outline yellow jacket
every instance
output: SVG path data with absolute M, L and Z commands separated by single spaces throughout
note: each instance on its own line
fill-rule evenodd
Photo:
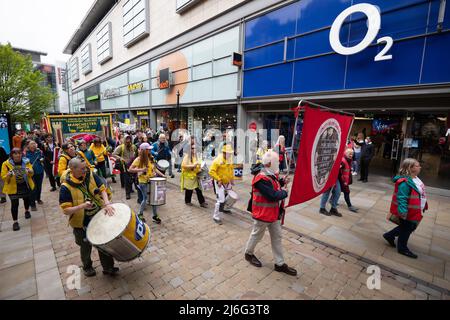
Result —
M 60 204 L 61 209 L 65 209 L 70 207 L 74 207 L 86 202 L 85 196 L 78 188 L 71 185 L 67 180 L 68 179 L 75 184 L 79 184 L 83 182 L 73 177 L 70 173 L 70 169 L 66 171 L 64 180 L 61 180 L 62 186 L 64 186 L 68 189 L 71 194 L 72 202 L 65 202 Z M 95 196 L 95 189 L 99 188 L 100 193 L 106 189 L 105 185 L 98 186 L 94 178 L 93 174 L 89 174 L 89 191 L 92 196 L 99 202 L 103 205 L 103 199 L 100 194 Z M 76 212 L 70 216 L 69 221 L 70 226 L 74 228 L 82 228 L 85 214 L 84 209 L 81 209 Z
M 234 180 L 234 170 L 233 161 L 231 157 L 228 162 L 223 158 L 223 154 L 220 154 L 213 162 L 209 171 L 210 176 L 215 180 L 222 183 L 226 184 Z
M 9 171 L 13 170 L 14 166 L 10 163 L 9 159 L 4 162 L 3 163 L 1 169 L 1 178 L 2 178 L 4 182 L 3 193 L 6 194 L 16 194 L 17 192 L 17 185 L 16 178 L 13 176 L 8 175 Z M 35 187 L 33 179 L 32 181 L 33 172 L 33 169 L 31 164 L 28 160 L 28 162 L 26 162 L 25 167 L 31 170 L 31 172 L 27 174 L 28 185 L 32 191 Z
M 58 161 L 58 175 L 60 178 L 63 174 L 63 172 L 67 170 L 69 161 L 72 159 L 69 155 L 62 153 Z
M 193 169 L 186 168 L 186 166 L 192 165 L 195 164 L 199 164 L 199 163 L 196 156 L 192 156 L 192 162 L 190 156 L 187 154 L 185 154 L 181 165 L 182 167 L 182 175 L 186 178 L 196 178 L 197 174 L 201 171 L 200 166 L 198 166 Z
M 268 151 L 268 148 L 264 148 L 260 147 L 260 149 L 259 147 L 256 153 L 257 157 L 256 164 L 258 164 L 262 163 L 262 158 L 264 154 Z
M 154 166 L 153 162 L 149 159 L 148 161 L 147 168 L 147 172 L 145 173 L 139 173 L 138 176 L 138 182 L 141 184 L 145 184 L 149 182 L 149 179 L 155 176 L 154 170 Z M 144 168 L 144 166 L 139 166 L 140 159 L 138 156 L 133 162 L 131 166 L 134 166 L 140 169 Z
M 96 157 L 98 162 L 102 162 L 105 161 L 105 156 L 107 155 L 107 151 L 104 145 L 103 144 L 99 147 L 97 147 L 92 143 L 89 149 L 93 151 Z

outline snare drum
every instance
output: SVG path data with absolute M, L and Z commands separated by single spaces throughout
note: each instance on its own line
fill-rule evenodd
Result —
M 98 249 L 107 253 L 114 257 L 118 261 L 130 261 L 140 256 L 147 246 L 149 241 L 150 230 L 148 226 L 140 220 L 134 212 L 126 205 L 122 203 L 111 204 L 115 210 L 114 216 L 107 216 L 104 209 L 100 210 L 92 219 L 89 224 L 86 232 L 88 241 Z
M 213 189 L 213 180 L 210 178 L 202 179 L 204 178 L 202 178 L 198 181 L 200 181 L 200 184 L 203 191 L 207 191 L 208 190 Z
M 161 160 L 157 161 L 156 165 L 157 169 L 161 171 L 163 174 L 168 169 L 170 165 L 169 161 L 165 160 Z
M 165 205 L 166 201 L 166 178 L 158 177 L 154 177 L 149 179 L 150 189 L 149 205 L 161 206 L 159 205 Z
M 200 179 L 208 179 L 210 178 L 209 174 L 209 170 L 207 164 L 206 166 L 206 162 L 203 161 L 200 165 L 200 172 L 197 174 Z
M 224 207 L 225 209 L 229 209 L 239 200 L 239 196 L 238 195 L 235 191 L 231 190 L 227 190 L 227 195 L 225 199 Z

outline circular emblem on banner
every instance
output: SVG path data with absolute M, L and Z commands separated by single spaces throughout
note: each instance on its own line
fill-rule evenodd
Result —
M 312 149 L 311 164 L 313 187 L 316 192 L 320 192 L 327 182 L 339 150 L 341 141 L 341 128 L 337 120 L 331 118 L 322 123 L 316 135 Z

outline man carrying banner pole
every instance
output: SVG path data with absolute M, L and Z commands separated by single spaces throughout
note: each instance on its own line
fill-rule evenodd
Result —
M 245 259 L 251 264 L 257 267 L 262 267 L 261 263 L 254 254 L 255 247 L 263 237 L 267 227 L 270 233 L 272 249 L 275 261 L 274 267 L 275 271 L 282 272 L 293 276 L 297 276 L 297 271 L 286 264 L 284 259 L 281 240 L 282 236 L 281 221 L 284 215 L 284 200 L 288 195 L 286 188 L 289 181 L 288 177 L 281 179 L 279 177 L 279 155 L 275 152 L 270 150 L 262 156 L 262 163 L 265 167 L 253 178 L 252 185 L 252 216 L 254 220 L 253 230 L 247 243 L 245 251 Z

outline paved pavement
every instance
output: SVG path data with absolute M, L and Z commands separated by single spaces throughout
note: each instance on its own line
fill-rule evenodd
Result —
M 178 187 L 170 185 L 167 204 L 159 209 L 162 225 L 149 223 L 151 230 L 151 244 L 141 257 L 131 262 L 118 264 L 121 270 L 120 275 L 114 278 L 102 275 L 97 253 L 94 249 L 94 266 L 98 273 L 96 277 L 90 278 L 81 277 L 81 288 L 71 289 L 66 282 L 72 274 L 67 272 L 72 267 L 80 264 L 79 252 L 66 219 L 59 210 L 57 193 L 48 193 L 49 186 L 45 180 L 43 198 L 45 202 L 33 215 L 31 220 L 24 220 L 22 205 L 20 209 L 21 231 L 13 232 L 9 202 L 0 206 L 1 227 L 0 238 L 0 299 L 450 299 L 450 293 L 436 286 L 388 268 L 381 268 L 381 290 L 369 290 L 365 284 L 369 276 L 366 271 L 369 264 L 366 258 L 338 248 L 311 239 L 311 234 L 302 236 L 295 230 L 283 229 L 283 245 L 287 262 L 299 271 L 298 276 L 293 277 L 273 271 L 273 261 L 268 234 L 257 247 L 256 254 L 263 263 L 263 268 L 255 268 L 243 259 L 243 250 L 251 230 L 251 220 L 248 215 L 237 212 L 224 218 L 225 223 L 219 227 L 211 220 L 212 200 L 209 209 L 203 209 L 197 206 L 186 207 Z M 132 208 L 137 209 L 136 196 L 127 201 L 119 184 L 113 184 L 115 201 L 128 203 Z M 357 196 L 367 195 L 367 202 L 384 197 L 374 192 L 360 191 Z M 329 227 L 344 225 L 345 217 L 341 223 L 328 219 Z M 309 219 L 319 226 L 323 217 Z M 149 219 L 151 210 L 148 209 L 146 215 Z M 287 225 L 291 228 L 292 224 L 290 218 Z
M 383 265 L 387 268 L 399 271 L 428 283 L 450 290 L 450 195 L 445 196 L 443 190 L 433 189 L 433 194 L 429 194 L 432 188 L 428 189 L 429 209 L 420 225 L 410 238 L 409 248 L 420 256 L 417 260 L 408 258 L 397 253 L 395 249 L 388 246 L 381 235 L 395 226 L 386 220 L 386 215 L 389 210 L 393 189 L 393 185 L 388 178 L 377 176 L 372 176 L 369 183 L 364 184 L 356 180 L 351 187 L 351 196 L 352 204 L 360 209 L 358 213 L 349 212 L 342 195 L 340 202 L 339 211 L 343 214 L 342 218 L 332 216 L 328 217 L 318 213 L 320 205 L 320 196 L 307 202 L 287 209 L 285 223 L 286 227 L 300 234 L 332 247 L 338 248 L 364 258 L 372 262 Z M 234 206 L 245 213 L 250 195 L 251 176 L 246 169 L 242 180 L 237 183 L 234 189 L 242 199 Z M 178 172 L 175 179 L 169 179 L 169 182 L 179 185 Z M 216 198 L 212 190 L 204 193 L 212 199 Z

